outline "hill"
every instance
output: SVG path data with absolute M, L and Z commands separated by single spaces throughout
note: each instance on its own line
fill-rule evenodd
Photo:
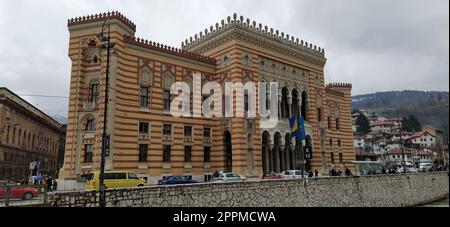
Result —
M 366 109 L 370 111 L 375 112 L 387 117 L 393 117 L 397 116 L 397 110 L 400 114 L 400 116 L 410 115 L 414 115 L 418 118 L 422 125 L 431 125 L 444 131 L 446 126 L 448 130 L 449 120 L 449 92 L 427 91 L 414 91 L 408 90 L 406 91 L 399 91 L 379 92 L 372 94 L 353 96 L 353 102 L 352 109 Z

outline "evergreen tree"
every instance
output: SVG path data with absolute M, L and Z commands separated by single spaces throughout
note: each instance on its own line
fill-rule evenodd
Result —
M 401 121 L 401 129 L 402 131 L 411 132 L 410 127 L 410 126 L 408 118 L 404 117 L 403 117 Z
M 409 118 L 409 122 L 411 131 L 421 131 L 422 129 L 421 123 L 419 121 L 414 115 L 411 115 Z
M 401 122 L 402 126 L 402 130 L 405 131 L 410 132 L 414 132 L 421 131 L 422 129 L 421 123 L 419 121 L 414 115 L 410 115 L 408 118 L 404 117 Z
M 360 135 L 364 136 L 368 133 L 370 132 L 370 126 L 369 122 L 367 118 L 364 114 L 360 113 L 356 120 L 357 130 L 357 131 Z

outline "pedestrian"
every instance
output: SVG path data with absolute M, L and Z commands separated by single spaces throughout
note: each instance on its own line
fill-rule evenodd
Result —
M 314 175 L 312 171 L 311 170 L 307 172 L 309 173 L 308 176 L 310 178 L 314 177 Z
M 352 174 L 349 168 L 347 166 L 345 172 L 346 176 L 351 176 Z
M 333 168 L 331 171 L 331 176 L 337 176 L 337 173 L 335 169 Z
M 53 181 L 51 177 L 52 176 L 50 176 L 46 178 L 47 191 L 50 192 L 52 191 L 52 181 Z
M 383 166 L 382 170 L 382 174 L 386 174 L 386 170 Z
M 52 183 L 53 185 L 53 191 L 57 191 L 57 186 L 58 184 L 56 179 L 54 179 Z
M 315 177 L 317 178 L 319 174 L 318 170 L 316 168 L 315 173 Z

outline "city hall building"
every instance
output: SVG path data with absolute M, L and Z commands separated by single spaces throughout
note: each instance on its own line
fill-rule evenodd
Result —
M 351 84 L 325 84 L 324 69 L 326 62 L 324 49 L 279 31 L 235 15 L 227 18 L 182 42 L 181 49 L 135 37 L 136 25 L 118 12 L 69 19 L 68 24 L 70 35 L 69 55 L 72 65 L 65 159 L 60 178 L 80 177 L 93 171 L 98 171 L 100 167 L 105 102 L 107 51 L 99 47 L 105 42 L 97 38 L 106 19 L 110 27 L 111 41 L 115 43 L 110 55 L 109 82 L 106 124 L 106 130 L 110 138 L 110 151 L 106 159 L 106 170 L 124 170 L 136 172 L 154 183 L 165 176 L 178 175 L 188 176 L 200 181 L 209 181 L 215 171 L 231 171 L 250 177 L 258 177 L 265 173 L 301 168 L 301 166 L 327 174 L 330 169 L 343 170 L 346 166 L 354 170 L 355 153 L 353 147 L 351 113 Z M 259 116 L 201 118 L 172 116 L 170 112 L 171 101 L 180 94 L 171 94 L 171 85 L 175 82 L 185 82 L 192 87 L 192 74 L 201 74 L 201 83 L 214 82 L 221 84 L 228 82 L 279 82 L 278 109 L 280 119 L 274 127 L 267 129 L 261 128 Z M 289 118 L 295 116 L 305 118 L 306 138 L 301 144 L 291 137 Z M 302 147 L 310 147 L 313 155 L 304 165 Z M 191 99 L 191 109 L 201 104 Z M 236 105 L 248 105 L 247 98 L 244 103 L 233 100 Z

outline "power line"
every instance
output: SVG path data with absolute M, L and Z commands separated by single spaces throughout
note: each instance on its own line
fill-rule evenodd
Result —
M 69 97 L 65 96 L 55 96 L 43 95 L 39 95 L 23 94 L 18 94 L 16 95 L 28 97 L 33 97 L 48 98 L 56 98 L 65 99 L 69 99 Z

